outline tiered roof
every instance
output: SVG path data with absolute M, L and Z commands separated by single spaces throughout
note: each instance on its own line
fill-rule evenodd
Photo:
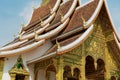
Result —
M 48 50 L 44 55 L 39 58 L 35 60 L 29 61 L 29 63 L 30 63 L 37 60 L 41 60 L 52 56 L 58 54 L 62 54 L 71 50 L 83 43 L 93 31 L 93 24 L 98 16 L 99 15 L 103 15 L 103 16 L 99 18 L 103 20 L 101 21 L 105 21 L 103 24 L 102 25 L 109 28 L 113 28 L 112 29 L 115 35 L 115 40 L 117 45 L 119 42 L 119 39 L 113 25 L 109 15 L 108 10 L 106 4 L 106 0 L 92 0 L 86 4 L 82 6 L 78 5 L 79 4 L 78 0 L 69 0 L 65 2 L 62 2 L 62 0 L 50 0 L 47 5 L 40 6 L 40 7 L 34 10 L 33 15 L 30 22 L 26 27 L 22 28 L 19 35 L 15 40 L 8 44 L 4 46 L 0 49 L 0 57 L 3 57 L 16 55 L 24 53 L 24 52 L 32 50 L 43 45 L 48 39 L 53 43 L 53 47 Z M 107 18 L 107 24 L 108 25 L 104 24 L 106 19 L 103 19 L 103 17 Z M 119 53 L 120 51 L 120 46 L 118 44 L 119 49 Z M 62 47 L 58 47 L 59 44 Z

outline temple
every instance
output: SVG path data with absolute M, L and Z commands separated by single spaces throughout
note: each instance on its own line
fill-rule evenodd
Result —
M 27 26 L 23 25 L 22 26 L 18 35 L 14 39 L 14 40 L 0 48 L 0 80 L 119 80 L 120 72 L 120 39 L 115 29 L 115 27 L 112 22 L 108 9 L 106 0 L 91 0 L 82 6 L 80 0 L 43 0 L 42 4 L 37 8 L 35 8 L 30 21 L 28 25 Z

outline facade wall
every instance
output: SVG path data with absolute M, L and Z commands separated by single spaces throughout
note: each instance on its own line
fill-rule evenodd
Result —
M 70 72 L 72 76 L 75 74 L 74 69 L 76 68 L 80 70 L 80 72 L 79 76 L 80 80 L 84 80 L 86 79 L 85 74 L 85 70 L 86 58 L 87 56 L 91 56 L 93 58 L 94 62 L 94 64 L 93 62 L 96 71 L 97 71 L 98 65 L 97 61 L 100 59 L 105 63 L 105 64 L 104 68 L 105 66 L 104 74 L 105 80 L 109 80 L 111 76 L 116 76 L 112 73 L 116 70 L 117 70 L 117 64 L 113 57 L 114 51 L 113 53 L 111 52 L 110 51 L 108 47 L 110 46 L 106 44 L 108 43 L 106 42 L 112 41 L 114 40 L 113 36 L 112 31 L 108 29 L 108 31 L 105 31 L 104 30 L 102 27 L 103 27 L 99 21 L 98 19 L 94 24 L 94 30 L 93 32 L 85 42 L 81 45 L 72 50 L 71 51 L 59 56 L 54 57 L 53 59 L 53 63 L 46 62 L 49 60 L 45 60 L 38 63 L 40 64 L 36 64 L 35 70 L 36 69 L 37 71 L 37 68 L 44 68 L 45 71 L 47 69 L 45 69 L 49 64 L 53 64 L 55 66 L 56 70 L 56 80 L 62 80 L 64 79 L 63 75 L 65 75 L 64 73 L 65 69 L 64 69 L 66 66 L 70 68 L 71 70 Z M 38 75 L 41 75 L 41 73 L 38 73 Z M 48 64 L 46 66 L 46 63 L 50 63 Z M 107 34 L 109 35 L 107 37 L 106 34 Z M 109 32 L 109 34 L 107 33 L 108 32 Z M 37 75 L 36 73 L 35 75 Z M 37 79 L 39 80 L 39 78 Z
M 110 46 L 106 43 L 114 40 L 112 31 L 108 29 L 109 30 L 103 31 L 105 30 L 101 27 L 103 27 L 99 21 L 100 20 L 96 21 L 96 23 L 94 23 L 94 29 L 93 33 L 89 37 L 83 44 L 69 52 L 66 53 L 61 56 L 63 59 L 63 63 L 64 67 L 63 68 L 66 66 L 70 66 L 72 70 L 71 73 L 74 74 L 73 70 L 77 67 L 81 72 L 81 76 L 84 77 L 84 78 L 80 78 L 83 80 L 85 79 L 85 62 L 86 63 L 85 59 L 87 56 L 91 56 L 94 60 L 94 65 L 96 70 L 97 68 L 97 60 L 100 59 L 104 61 L 105 65 L 105 78 L 106 80 L 110 79 L 111 76 L 117 76 L 112 73 L 119 68 L 116 67 L 118 66 L 115 60 L 114 59 L 112 54 L 115 54 L 113 53 L 115 52 L 111 53 L 108 47 Z M 106 35 L 107 33 L 107 37 Z
M 85 41 L 85 52 L 86 56 L 90 55 L 91 56 L 94 58 L 95 62 L 95 66 L 97 69 L 97 61 L 98 59 L 102 59 L 104 61 L 106 70 L 105 74 L 106 80 L 109 79 L 110 79 L 111 76 L 116 76 L 111 73 L 114 72 L 115 69 L 116 71 L 118 66 L 114 58 L 112 57 L 116 54 L 113 52 L 112 54 L 109 49 L 109 45 L 107 43 L 109 42 L 110 44 L 113 40 L 114 42 L 113 32 L 110 28 L 105 30 L 105 28 L 104 30 L 105 26 L 103 26 L 100 20 L 98 19 L 94 25 L 94 31 L 90 37 Z M 113 49 L 112 47 L 111 50 Z

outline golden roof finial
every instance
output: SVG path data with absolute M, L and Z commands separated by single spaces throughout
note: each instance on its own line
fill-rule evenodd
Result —
M 20 33 L 19 34 L 19 39 L 22 39 L 22 35 L 24 34 Z
M 32 6 L 32 9 L 35 10 L 36 9 L 35 6 Z
M 48 5 L 48 7 L 52 13 L 52 9 L 50 5 Z
M 43 23 L 43 20 L 40 18 L 40 25 L 44 24 Z
M 16 34 L 13 35 L 15 40 L 16 37 Z
M 36 31 L 35 30 L 34 28 L 35 39 L 38 38 L 38 35 Z
M 61 12 L 59 10 L 59 14 L 61 17 L 62 20 L 63 16 Z
M 26 28 L 25 27 L 25 24 L 23 24 L 25 23 L 21 24 L 22 29 Z
M 81 18 L 83 22 L 83 26 L 85 27 L 87 23 L 82 15 Z
M 60 49 L 60 44 L 57 40 L 56 38 L 56 40 L 57 48 Z

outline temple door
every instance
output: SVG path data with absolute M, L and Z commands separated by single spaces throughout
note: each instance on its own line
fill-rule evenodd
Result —
M 16 75 L 15 80 L 25 80 L 25 75 Z

